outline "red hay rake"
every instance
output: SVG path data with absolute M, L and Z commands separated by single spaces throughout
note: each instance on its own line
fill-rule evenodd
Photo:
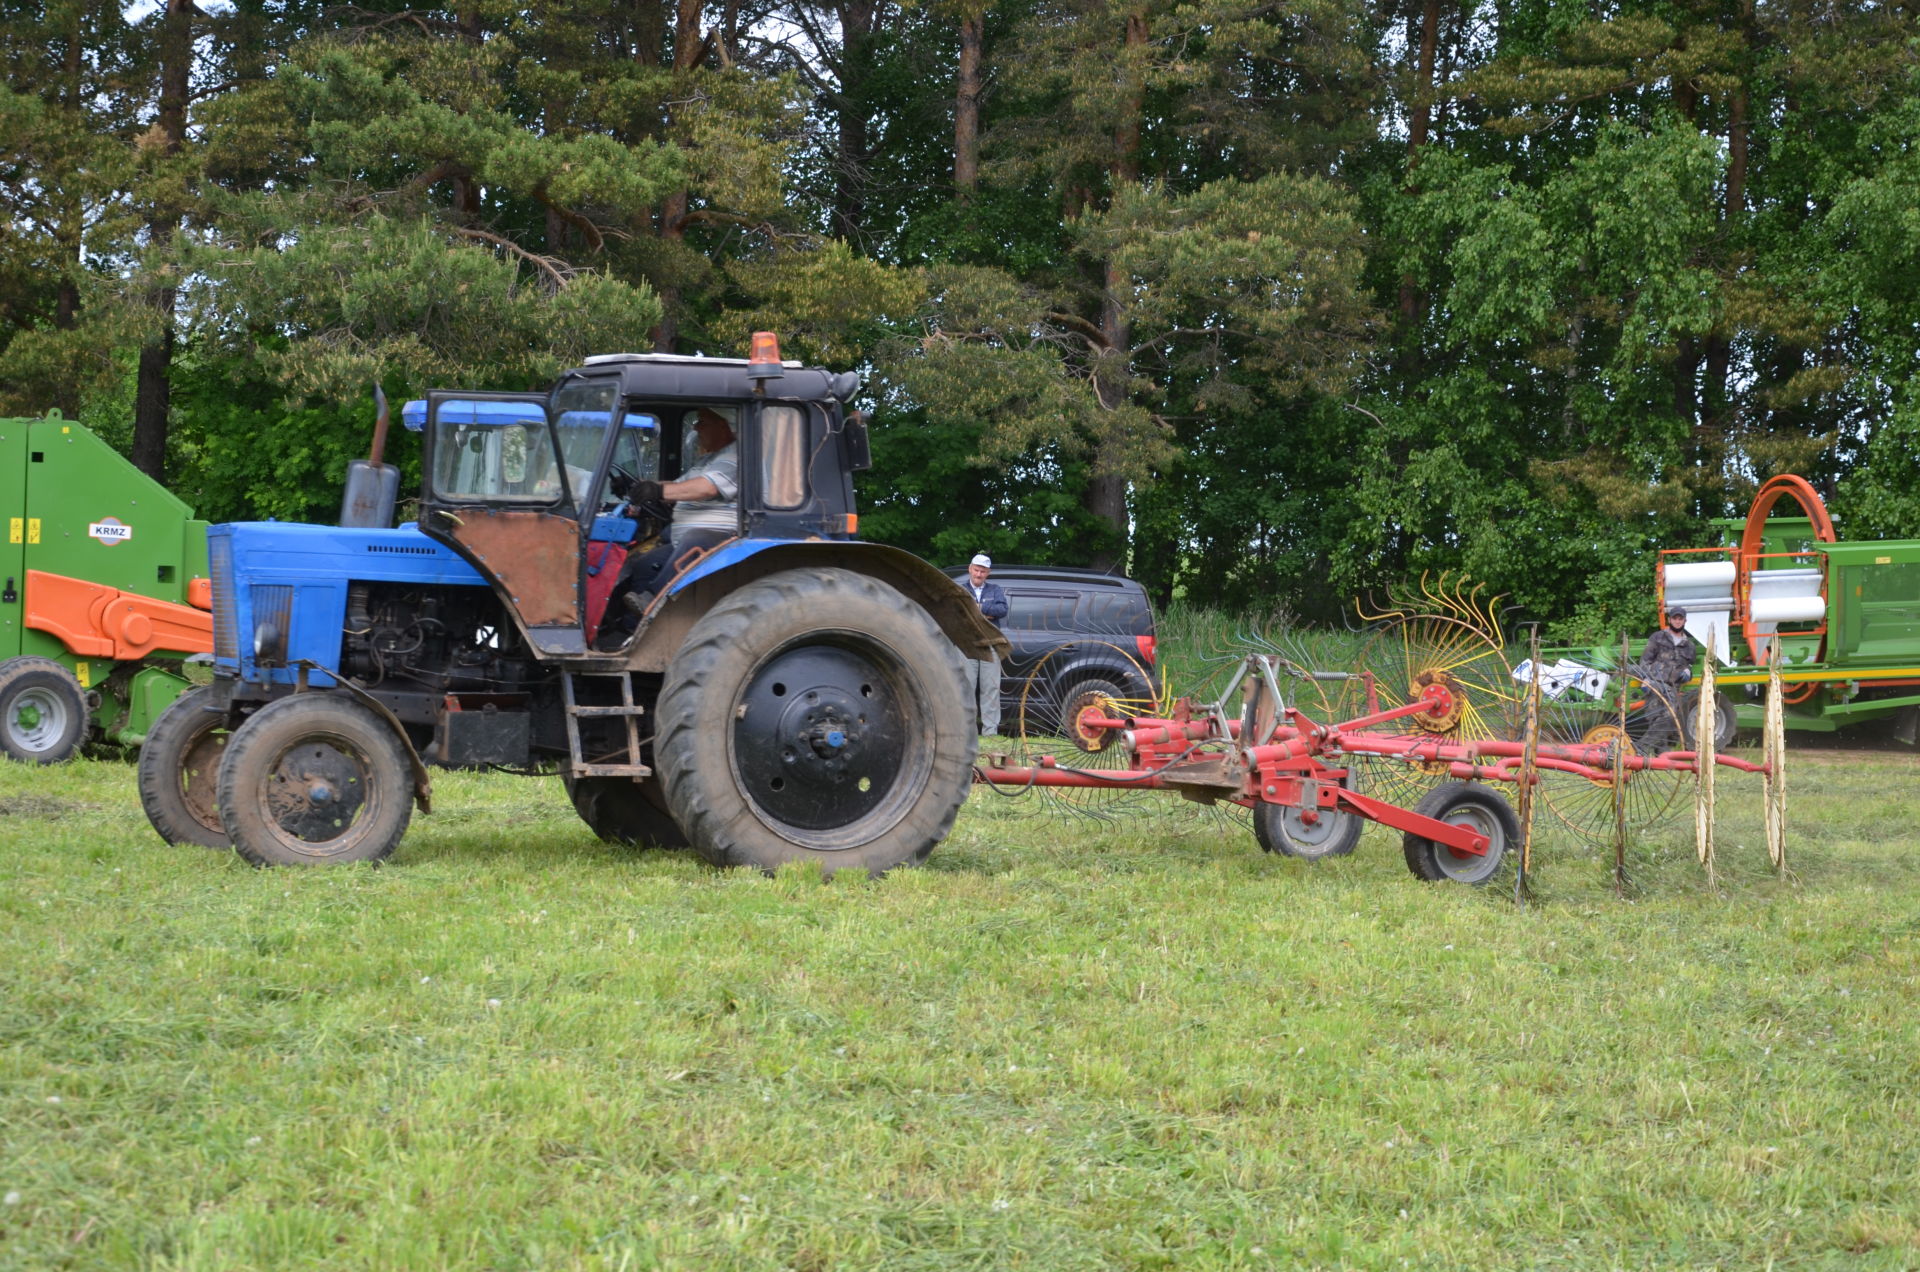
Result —
M 1398 640 L 1395 666 L 1347 671 L 1310 670 L 1279 654 L 1251 654 L 1241 660 L 1216 702 L 1203 706 L 1181 697 L 1162 715 L 1129 716 L 1114 705 L 1084 707 L 1062 732 L 1091 741 L 1122 767 L 1082 768 L 1049 754 L 1019 765 L 1003 754 L 986 755 L 976 779 L 1005 794 L 1041 788 L 1172 791 L 1201 804 L 1231 803 L 1251 810 L 1256 838 L 1267 850 L 1314 860 L 1350 852 L 1367 820 L 1400 830 L 1408 868 L 1421 879 L 1483 885 L 1497 874 L 1507 852 L 1520 845 L 1522 880 L 1528 867 L 1535 790 L 1568 822 L 1564 807 L 1604 811 L 1623 853 L 1636 784 L 1665 784 L 1653 808 L 1663 814 L 1673 802 L 1671 786 L 1695 775 L 1702 860 L 1711 866 L 1711 773 L 1718 768 L 1761 774 L 1767 783 L 1767 840 L 1776 866 L 1784 868 L 1783 748 L 1770 728 L 1762 762 L 1687 749 L 1640 754 L 1623 715 L 1617 725 L 1590 717 L 1574 742 L 1542 734 L 1539 683 L 1515 683 L 1499 657 L 1500 675 L 1474 673 L 1494 639 L 1432 653 Z M 1526 822 L 1491 784 L 1509 783 L 1519 791 Z M 1394 793 L 1412 806 L 1368 793 L 1368 788 Z M 1595 826 L 1571 825 L 1593 839 Z M 1510 727 L 1511 736 L 1477 736 Z

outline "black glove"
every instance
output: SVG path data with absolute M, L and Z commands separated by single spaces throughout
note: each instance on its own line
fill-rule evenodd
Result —
M 636 511 L 643 505 L 658 505 L 664 502 L 662 483 L 650 480 L 634 480 L 626 494 L 630 511 Z

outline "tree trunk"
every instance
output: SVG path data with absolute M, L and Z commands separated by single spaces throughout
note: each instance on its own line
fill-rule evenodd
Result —
M 960 46 L 956 81 L 954 147 L 954 185 L 962 199 L 969 198 L 978 185 L 978 153 L 979 109 L 984 16 L 977 12 L 968 12 L 961 17 L 959 26 Z
M 1418 78 L 1416 90 L 1409 98 L 1409 142 L 1405 193 L 1410 196 L 1420 193 L 1414 174 L 1421 150 L 1427 142 L 1431 125 L 1432 100 L 1435 89 L 1434 76 L 1440 16 L 1439 0 L 1425 0 L 1423 11 L 1416 71 Z M 1399 293 L 1399 313 L 1402 324 L 1410 334 L 1417 323 L 1423 306 L 1415 278 L 1410 272 L 1402 275 Z
M 1119 71 L 1127 82 L 1113 133 L 1113 156 L 1109 171 L 1111 193 L 1139 184 L 1145 84 L 1136 62 L 1148 41 L 1146 16 L 1137 11 L 1128 14 L 1125 23 L 1125 54 Z M 1131 332 L 1122 301 L 1131 281 L 1112 259 L 1104 263 L 1104 288 L 1098 326 L 1102 352 L 1092 380 L 1099 406 L 1107 411 L 1116 411 L 1125 404 Z M 1127 483 L 1121 472 L 1121 454 L 1125 441 L 1113 425 L 1103 425 L 1095 439 L 1092 471 L 1084 498 L 1084 508 L 1110 529 L 1109 545 L 1124 545 L 1128 542 Z M 1095 550 L 1089 563 L 1094 569 L 1109 570 L 1120 564 L 1120 552 L 1105 544 Z
M 843 0 L 839 7 L 841 47 L 836 108 L 837 156 L 832 225 L 835 234 L 853 243 L 864 231 L 866 185 L 871 154 L 870 109 L 866 94 L 872 71 L 879 5 L 875 0 Z
M 146 297 L 158 316 L 159 331 L 139 353 L 131 460 L 143 473 L 163 481 L 170 408 L 170 370 L 175 338 L 173 326 L 177 295 L 173 285 L 151 287 Z M 167 0 L 160 32 L 160 72 L 156 124 L 164 139 L 161 165 L 175 157 L 184 145 L 189 97 L 192 50 L 192 0 Z M 148 212 L 149 248 L 156 255 L 163 254 L 178 233 L 182 212 L 169 201 L 157 201 Z

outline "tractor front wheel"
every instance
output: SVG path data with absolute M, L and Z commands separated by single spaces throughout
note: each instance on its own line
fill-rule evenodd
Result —
M 168 844 L 190 843 L 217 849 L 228 849 L 233 845 L 220 816 L 216 792 L 218 774 L 232 733 L 225 711 L 207 709 L 214 691 L 208 686 L 198 686 L 179 696 L 158 718 L 141 746 L 137 770 L 141 804 L 154 828 Z
M 658 775 L 638 780 L 615 776 L 562 777 L 571 801 L 581 818 L 601 840 L 640 847 L 687 848 L 688 840 L 672 817 Z
M 1505 852 L 1520 836 L 1519 820 L 1505 798 L 1485 786 L 1469 783 L 1448 783 L 1431 789 L 1413 809 L 1416 813 L 1453 825 L 1467 827 L 1487 837 L 1489 841 L 1484 857 L 1459 851 L 1412 831 L 1404 832 L 1403 845 L 1408 868 L 1421 880 L 1458 882 L 1477 886 L 1487 883 L 1498 871 Z
M 839 568 L 807 568 L 783 572 L 746 584 L 698 620 L 668 669 L 661 694 L 655 750 L 670 810 L 698 852 L 711 864 L 764 869 L 802 860 L 874 874 L 923 860 L 948 831 L 969 787 L 977 745 L 971 708 L 962 691 L 961 655 L 921 607 L 872 578 Z
M 77 754 L 88 731 L 88 713 L 85 693 L 70 669 L 49 658 L 26 656 L 0 662 L 0 753 L 15 761 L 45 765 L 65 762 Z
M 306 865 L 377 861 L 389 855 L 404 834 L 411 815 L 411 765 L 391 726 L 353 700 L 309 692 L 281 699 L 261 708 L 233 734 L 217 777 L 217 800 L 223 825 L 239 855 L 256 865 Z

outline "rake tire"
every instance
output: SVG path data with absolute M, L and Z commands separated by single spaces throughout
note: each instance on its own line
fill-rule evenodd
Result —
M 1414 812 L 1446 823 L 1469 826 L 1490 839 L 1485 856 L 1459 853 L 1447 846 L 1410 830 L 1403 833 L 1403 847 L 1408 868 L 1420 879 L 1431 882 L 1451 881 L 1476 886 L 1484 885 L 1498 873 L 1504 853 L 1520 839 L 1519 819 L 1506 799 L 1488 787 L 1474 783 L 1450 782 L 1433 788 L 1415 805 Z

